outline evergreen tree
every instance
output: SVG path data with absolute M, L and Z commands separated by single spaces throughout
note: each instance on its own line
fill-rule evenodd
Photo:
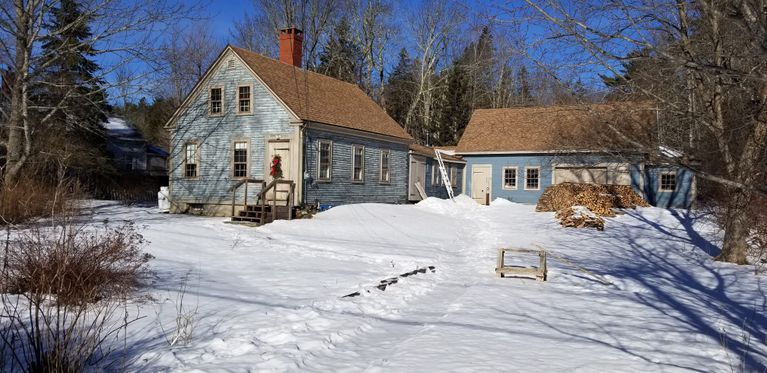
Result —
M 46 27 L 49 31 L 49 35 L 43 39 L 42 54 L 52 57 L 50 64 L 42 67 L 41 78 L 36 89 L 37 93 L 36 98 L 42 108 L 37 114 L 51 116 L 51 132 L 57 134 L 51 138 L 60 142 L 49 151 L 67 152 L 69 166 L 75 168 L 79 173 L 96 171 L 105 164 L 106 142 L 103 125 L 108 107 L 103 87 L 104 82 L 96 76 L 99 66 L 92 60 L 97 52 L 89 41 L 93 37 L 88 24 L 89 19 L 81 10 L 77 0 L 62 0 L 58 8 L 53 8 L 46 21 Z M 48 147 L 52 144 L 41 144 Z
M 384 90 L 385 108 L 387 112 L 396 122 L 405 127 L 406 116 L 408 109 L 415 98 L 415 76 L 414 65 L 404 47 L 399 53 L 398 61 L 389 77 Z
M 494 65 L 493 38 L 489 27 L 485 26 L 476 42 L 473 42 L 467 46 L 454 64 L 461 65 L 463 71 L 467 76 L 469 102 L 472 109 L 483 108 L 488 108 L 492 106 L 493 83 L 493 79 L 496 75 L 493 70 Z
M 350 83 L 359 84 L 361 79 L 361 69 L 363 57 L 360 48 L 355 42 L 349 22 L 346 18 L 342 18 L 334 29 L 333 35 L 329 38 L 319 57 L 320 63 L 317 70 L 321 73 Z
M 532 90 L 530 85 L 528 73 L 526 68 L 523 64 L 517 72 L 516 93 L 516 104 L 524 106 L 533 104 Z
M 462 65 L 456 64 L 446 71 L 445 83 L 440 96 L 438 123 L 432 135 L 433 145 L 455 145 L 462 134 L 470 118 L 472 111 L 470 76 Z

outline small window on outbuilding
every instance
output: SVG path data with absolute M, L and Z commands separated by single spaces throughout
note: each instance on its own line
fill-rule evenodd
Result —
M 506 189 L 517 190 L 517 167 L 504 167 L 503 172 L 504 172 L 503 177 L 503 188 Z
M 677 183 L 677 176 L 675 172 L 664 172 L 660 174 L 659 187 L 660 192 L 672 192 L 676 191 Z
M 219 87 L 215 87 L 210 89 L 209 96 L 209 111 L 211 115 L 219 115 L 223 113 L 223 88 Z
M 526 167 L 525 170 L 525 190 L 540 190 L 540 167 Z

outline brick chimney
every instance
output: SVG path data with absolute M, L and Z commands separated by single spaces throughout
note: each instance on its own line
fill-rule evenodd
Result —
M 303 32 L 295 27 L 281 29 L 279 38 L 280 44 L 280 61 L 300 68 L 302 65 L 301 58 L 302 60 L 302 50 Z

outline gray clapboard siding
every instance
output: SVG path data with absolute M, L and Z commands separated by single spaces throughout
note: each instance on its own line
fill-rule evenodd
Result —
M 424 187 L 427 196 L 440 198 L 444 199 L 448 198 L 447 191 L 445 185 L 433 184 L 431 180 L 437 181 L 432 175 L 434 170 L 439 177 L 440 173 L 437 160 L 433 158 L 426 158 L 425 186 Z M 456 179 L 452 185 L 454 195 L 456 196 L 463 193 L 462 187 L 464 168 L 465 170 L 465 164 L 461 163 L 454 163 L 445 161 L 445 166 L 449 175 L 449 169 L 451 166 L 456 168 Z
M 310 177 L 306 179 L 305 202 L 309 204 L 317 204 L 336 205 L 352 203 L 374 202 L 381 203 L 405 203 L 407 194 L 408 170 L 408 144 L 371 139 L 313 129 L 308 129 L 305 135 L 305 169 Z M 332 177 L 330 182 L 318 180 L 318 145 L 320 140 L 327 140 L 332 141 Z M 365 147 L 364 183 L 358 183 L 352 182 L 352 149 L 353 145 L 361 145 Z M 390 171 L 391 179 L 389 183 L 380 183 L 380 149 L 390 149 Z
M 233 140 L 247 140 L 249 144 L 249 177 L 260 179 L 264 178 L 264 155 L 266 139 L 269 135 L 289 135 L 298 129 L 290 124 L 291 114 L 252 75 L 249 70 L 235 59 L 232 66 L 229 62 L 232 56 L 224 56 L 221 63 L 178 119 L 171 141 L 171 197 L 175 202 L 198 203 L 229 203 L 231 199 L 230 187 L 238 181 L 232 175 Z M 184 145 L 190 141 L 197 141 L 199 145 L 199 176 L 194 179 L 184 178 Z M 237 87 L 244 84 L 252 85 L 252 113 L 243 115 L 236 113 Z M 224 116 L 209 116 L 208 111 L 208 97 L 210 87 L 222 87 L 224 94 Z M 257 189 L 254 185 L 249 191 L 252 197 L 257 193 Z

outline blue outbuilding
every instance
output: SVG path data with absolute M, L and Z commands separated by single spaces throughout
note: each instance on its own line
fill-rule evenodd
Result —
M 466 163 L 465 193 L 480 203 L 487 203 L 496 198 L 504 198 L 515 202 L 535 204 L 547 186 L 566 182 L 629 185 L 652 205 L 660 207 L 690 208 L 695 198 L 695 176 L 690 170 L 655 160 L 654 155 L 637 146 L 651 142 L 640 141 L 640 136 L 652 136 L 656 116 L 652 110 L 639 107 L 631 110 L 619 109 L 610 105 L 589 105 L 585 106 L 565 106 L 483 109 L 475 111 L 455 151 Z

